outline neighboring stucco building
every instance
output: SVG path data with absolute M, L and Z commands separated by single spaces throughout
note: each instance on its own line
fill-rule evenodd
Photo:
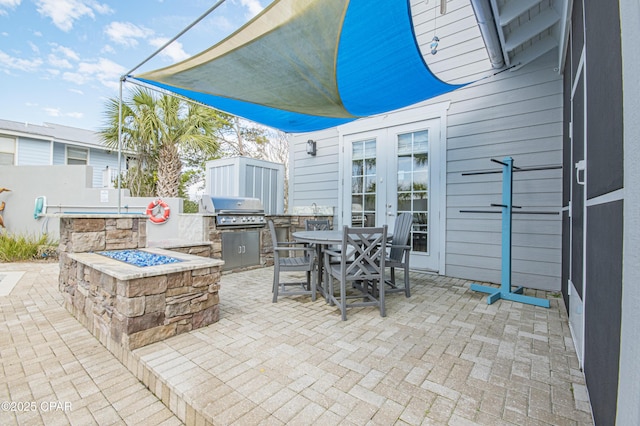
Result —
M 116 179 L 117 163 L 117 153 L 106 149 L 102 144 L 97 133 L 93 131 L 49 123 L 41 125 L 4 120 L 0 119 L 0 165 L 31 166 L 54 165 L 89 165 L 93 167 L 93 187 L 97 188 L 106 187 L 113 187 L 112 182 Z

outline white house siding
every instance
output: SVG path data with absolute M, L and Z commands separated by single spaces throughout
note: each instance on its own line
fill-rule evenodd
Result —
M 291 212 L 294 206 L 310 206 L 313 202 L 318 206 L 325 206 L 338 207 L 339 167 L 339 142 L 337 129 L 333 128 L 324 131 L 312 133 L 292 135 L 290 155 L 290 175 L 289 186 L 290 194 L 289 209 Z M 316 157 L 306 153 L 306 144 L 309 139 L 316 141 L 317 149 Z
M 113 176 L 117 176 L 117 154 L 104 152 L 106 151 L 91 149 L 89 153 L 89 157 L 90 165 L 93 166 L 93 187 L 96 188 L 107 186 L 103 181 L 103 173 L 107 166 L 112 170 Z
M 19 138 L 18 140 L 16 165 L 51 165 L 51 142 L 47 141 L 25 138 Z
M 480 214 L 460 213 L 461 209 L 488 210 L 490 203 L 501 203 L 501 174 L 462 176 L 463 172 L 501 169 L 489 160 L 512 156 L 517 167 L 556 166 L 562 164 L 562 80 L 553 63 L 556 56 L 550 54 L 514 72 L 507 71 L 419 105 L 451 101 L 447 115 L 446 214 L 445 270 L 440 272 L 450 276 L 499 283 L 501 272 L 501 222 L 499 214 Z M 416 34 L 430 68 L 443 80 L 458 83 L 477 80 L 493 73 L 469 1 L 460 0 L 449 1 L 447 15 L 438 15 L 434 24 L 434 7 L 440 3 L 412 0 Z M 311 204 L 339 206 L 339 188 L 342 184 L 338 171 L 340 160 L 338 130 L 291 135 L 290 206 L 302 206 Z M 550 290 L 560 290 L 561 262 L 561 216 L 557 215 L 514 215 L 513 228 L 512 276 L 514 285 Z M 562 170 L 514 173 L 514 204 L 530 211 L 560 211 L 562 200 Z M 316 158 L 306 154 L 306 142 L 309 138 L 317 141 L 318 151 Z M 434 30 L 441 40 L 436 56 L 428 53 Z
M 411 0 L 411 6 L 415 35 L 426 62 L 434 74 L 444 81 L 453 84 L 458 84 L 476 80 L 487 74 L 491 69 L 484 43 L 481 37 L 475 16 L 469 0 L 451 0 L 447 2 L 447 12 L 444 16 L 440 14 L 440 1 L 428 2 L 421 0 Z M 431 45 L 434 35 L 439 38 L 437 53 L 431 55 Z
M 65 150 L 66 145 L 63 144 L 58 142 L 54 142 L 53 157 L 53 165 L 65 165 L 66 163 L 66 148 Z
M 497 214 L 460 213 L 460 210 L 491 210 L 490 203 L 501 203 L 502 191 L 502 175 L 498 174 L 463 176 L 463 172 L 470 172 L 501 169 L 500 165 L 490 162 L 491 157 L 500 160 L 508 156 L 513 158 L 515 166 L 524 167 L 558 166 L 562 164 L 562 81 L 553 64 L 554 57 L 550 55 L 546 61 L 541 60 L 529 65 L 514 73 L 506 72 L 453 93 L 448 116 L 447 169 L 446 274 L 458 277 L 498 282 L 501 263 L 501 216 Z M 549 290 L 560 290 L 561 262 L 561 215 L 515 215 L 513 221 L 512 262 L 513 284 Z M 534 211 L 559 212 L 562 206 L 562 169 L 514 173 L 513 204 L 523 208 L 515 211 Z

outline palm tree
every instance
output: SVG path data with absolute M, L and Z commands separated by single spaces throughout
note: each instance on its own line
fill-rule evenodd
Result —
M 130 165 L 126 183 L 134 196 L 143 196 L 156 195 L 160 197 L 177 197 L 182 167 L 181 150 L 200 150 L 208 157 L 216 156 L 218 143 L 213 133 L 226 123 L 227 116 L 208 108 L 183 101 L 173 96 L 165 94 L 160 95 L 147 89 L 137 87 L 132 91 L 130 99 L 122 101 L 122 149 L 132 154 L 135 159 L 134 164 Z M 105 127 L 99 131 L 105 145 L 112 149 L 118 149 L 118 121 L 119 100 L 112 98 L 107 101 L 105 116 Z

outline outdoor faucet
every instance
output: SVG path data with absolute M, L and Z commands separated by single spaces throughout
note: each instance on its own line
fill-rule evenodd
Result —
M 316 215 L 317 215 L 318 211 L 318 207 L 316 203 L 314 201 L 311 206 L 312 206 L 313 210 L 313 214 Z

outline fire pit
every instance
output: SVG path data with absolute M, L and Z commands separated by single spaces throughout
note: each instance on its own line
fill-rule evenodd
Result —
M 136 266 L 141 267 L 145 267 L 170 264 L 180 262 L 182 261 L 176 258 L 158 254 L 156 254 L 140 250 L 120 250 L 116 251 L 108 251 L 96 252 L 98 254 Z

